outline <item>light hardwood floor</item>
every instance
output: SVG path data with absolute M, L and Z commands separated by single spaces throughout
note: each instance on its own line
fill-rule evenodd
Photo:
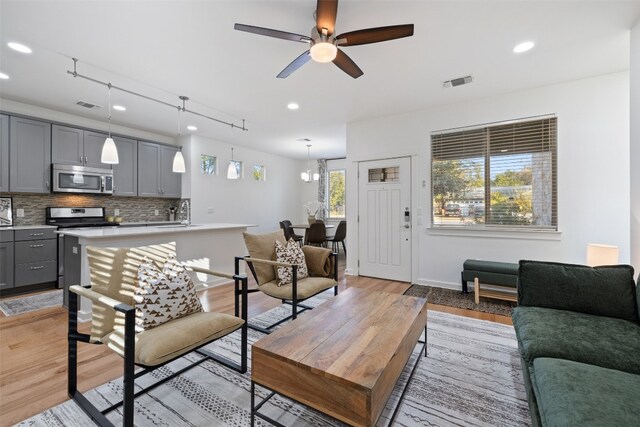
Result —
M 0 317 L 0 426 L 8 426 L 41 412 L 68 399 L 66 389 L 67 357 L 67 310 L 57 307 L 10 317 Z M 122 375 L 122 359 L 104 346 L 79 343 L 78 385 L 80 390 L 91 389 Z M 340 272 L 340 290 L 350 287 L 401 293 L 410 286 L 406 283 L 396 282 L 373 278 L 345 276 Z M 200 296 L 205 310 L 233 313 L 232 283 L 203 291 Z M 447 312 L 464 316 L 507 324 L 511 324 L 511 318 L 473 311 L 429 304 L 429 309 Z M 278 305 L 279 301 L 260 293 L 254 293 L 249 295 L 249 318 Z M 81 324 L 81 332 L 88 332 L 90 324 Z

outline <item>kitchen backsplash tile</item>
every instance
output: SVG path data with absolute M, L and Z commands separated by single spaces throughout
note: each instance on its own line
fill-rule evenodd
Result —
M 182 199 L 105 196 L 77 194 L 45 194 L 3 193 L 3 196 L 12 196 L 13 225 L 19 226 L 26 225 L 40 225 L 45 223 L 45 207 L 105 207 L 106 215 L 115 215 L 114 210 L 119 208 L 119 215 L 124 222 L 165 221 L 169 219 L 169 207 L 179 208 Z M 17 218 L 17 209 L 24 209 L 24 217 Z M 155 209 L 160 215 L 155 215 Z

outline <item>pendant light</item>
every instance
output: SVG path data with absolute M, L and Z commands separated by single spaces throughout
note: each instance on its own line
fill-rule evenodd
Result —
M 107 164 L 119 164 L 119 159 L 117 149 L 114 141 L 111 136 L 111 85 L 109 82 L 108 87 L 108 108 L 109 106 L 108 117 L 108 137 L 106 138 L 102 148 L 101 158 L 101 162 Z
M 177 151 L 175 155 L 173 160 L 172 171 L 175 173 L 186 173 L 186 168 L 184 158 L 181 151 Z M 178 141 L 180 140 L 181 134 L 181 110 L 185 110 L 185 103 L 189 98 L 185 96 L 178 96 L 183 102 L 182 108 L 178 105 Z
M 231 160 L 230 160 L 227 172 L 227 178 L 230 179 L 237 179 L 239 178 L 239 174 L 236 165 L 237 164 L 234 160 L 233 155 L 233 147 L 231 147 Z
M 301 175 L 301 179 L 306 182 L 310 183 L 313 181 L 318 181 L 319 179 L 319 173 L 316 173 L 318 172 L 312 174 L 310 169 L 309 167 L 310 153 L 310 149 L 311 145 L 307 144 L 308 153 L 307 158 L 307 170 L 302 172 Z

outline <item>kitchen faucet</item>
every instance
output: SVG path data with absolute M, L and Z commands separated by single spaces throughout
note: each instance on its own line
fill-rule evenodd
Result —
M 183 200 L 180 207 L 180 211 L 181 215 L 185 214 L 185 210 L 186 208 L 186 219 L 181 220 L 181 224 L 189 226 L 191 225 L 190 207 L 189 200 Z

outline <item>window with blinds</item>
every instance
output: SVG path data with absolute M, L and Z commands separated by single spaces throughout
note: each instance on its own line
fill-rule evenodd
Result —
M 452 131 L 434 132 L 431 137 L 431 172 L 433 213 L 431 222 L 434 226 L 515 227 L 557 230 L 557 151 L 556 136 L 557 118 L 546 118 L 505 123 Z

